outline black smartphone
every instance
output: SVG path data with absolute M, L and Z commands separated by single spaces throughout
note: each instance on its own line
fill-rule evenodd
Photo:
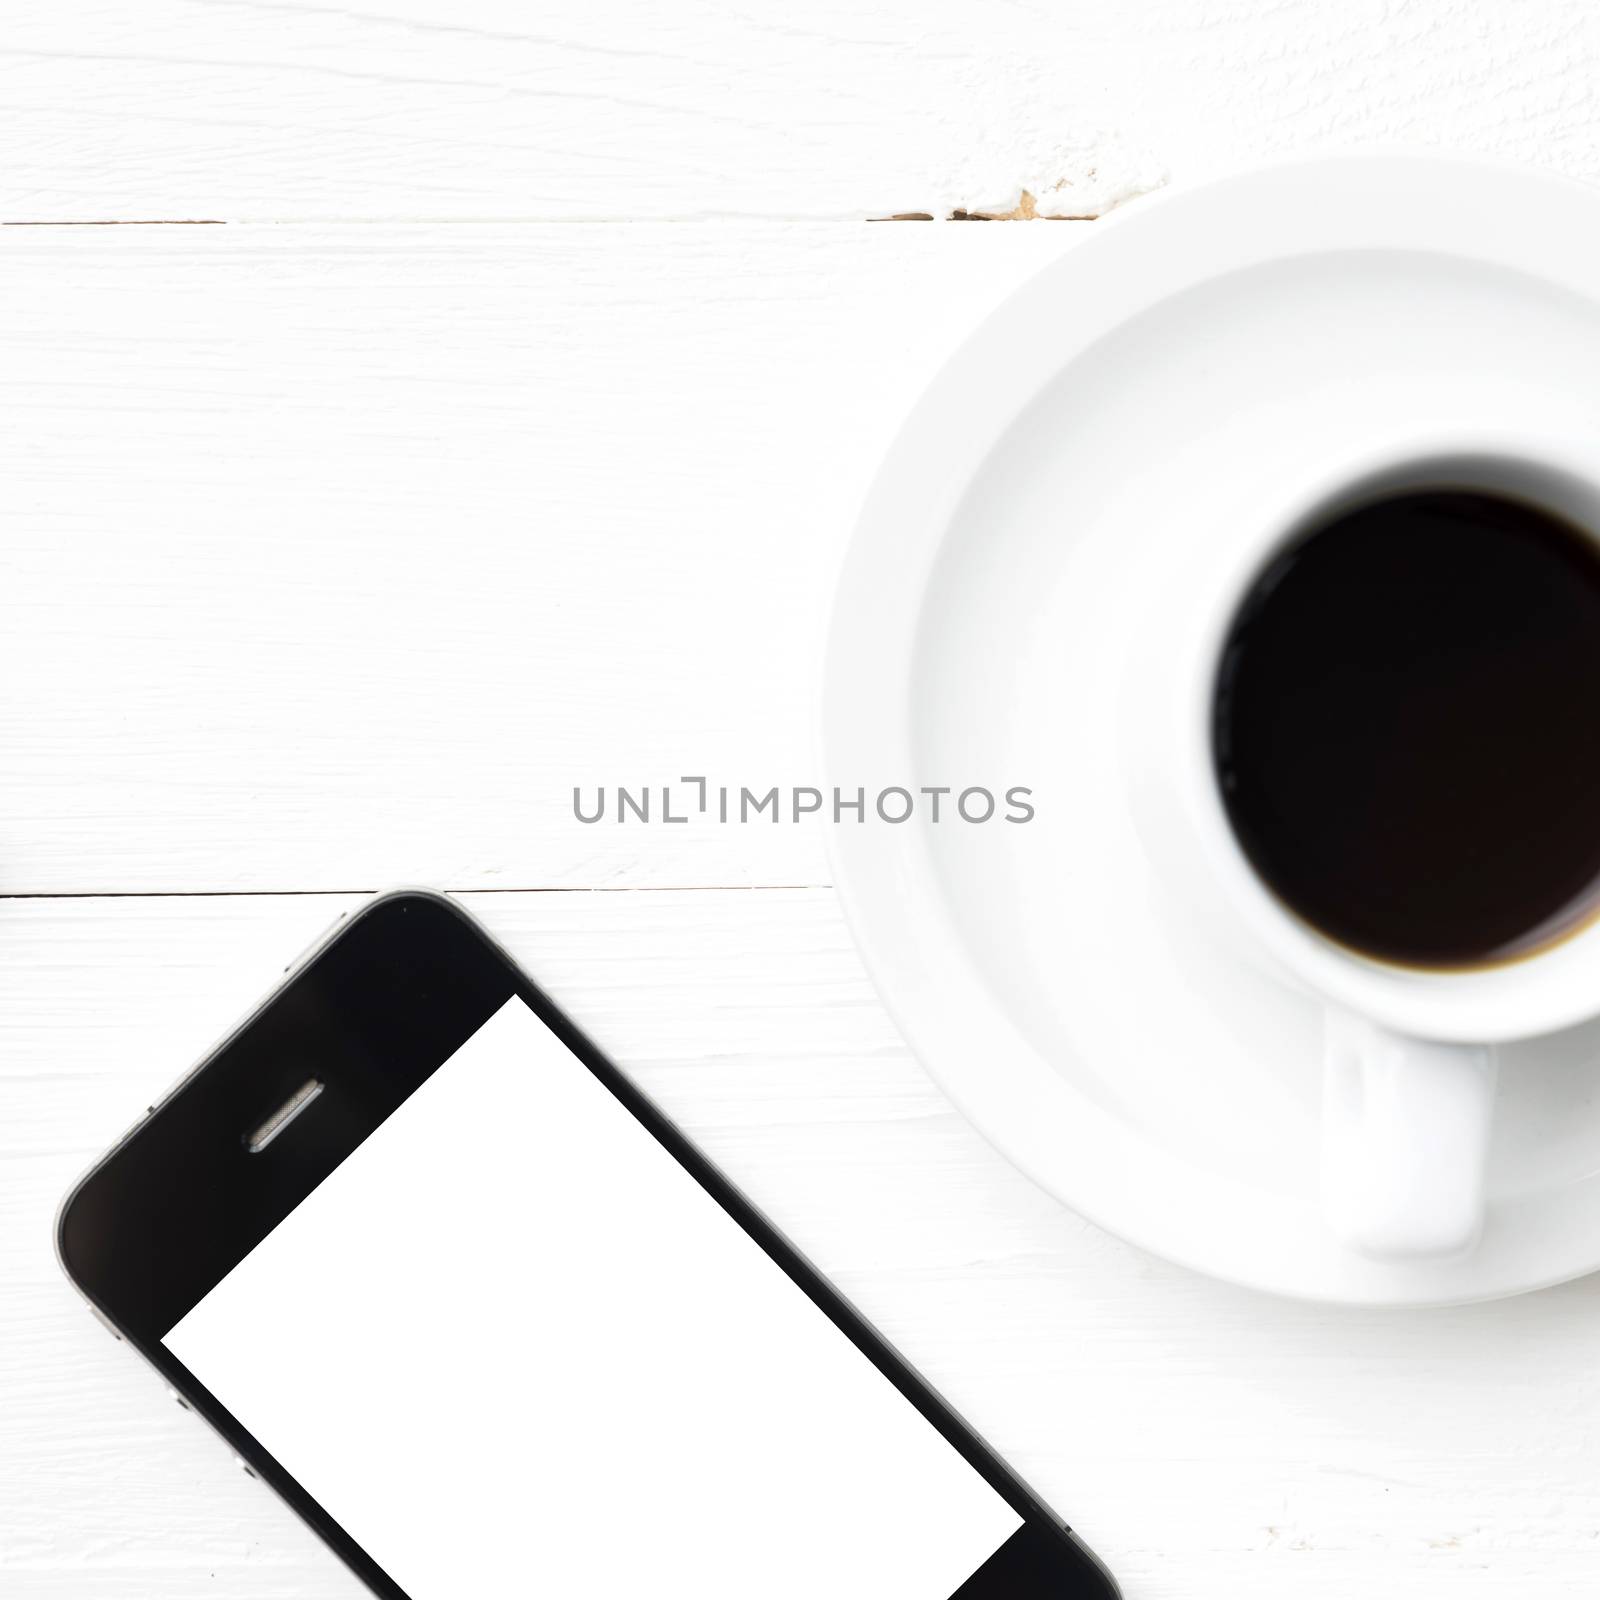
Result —
M 464 913 L 443 897 L 409 892 L 380 898 L 347 923 L 81 1181 L 62 1207 L 57 1244 L 67 1274 L 95 1308 L 379 1596 L 407 1600 L 516 1595 L 628 1600 L 641 1595 L 922 1600 L 1116 1596 L 1114 1582 L 1062 1523 L 618 1069 L 607 1061 Z

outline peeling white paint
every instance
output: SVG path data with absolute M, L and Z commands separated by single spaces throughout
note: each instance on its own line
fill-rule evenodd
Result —
M 940 217 L 965 215 L 1018 220 L 1098 217 L 1122 203 L 1164 185 L 1168 170 L 1154 155 L 1110 134 L 1092 133 L 1067 142 L 1040 141 L 1026 162 L 1019 162 L 1013 150 L 975 148 L 954 175 L 935 183 L 916 208 Z

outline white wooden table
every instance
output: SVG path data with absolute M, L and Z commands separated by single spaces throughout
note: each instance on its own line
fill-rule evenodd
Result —
M 263 990 L 281 965 L 362 892 L 405 881 L 454 888 L 1115 1565 L 1130 1598 L 1581 1596 L 1600 1582 L 1600 1284 L 1433 1315 L 1353 1313 L 1274 1302 L 1201 1281 L 1110 1240 L 1031 1188 L 955 1115 L 898 1042 L 851 949 L 814 832 L 800 826 L 581 827 L 570 814 L 574 783 L 812 782 L 809 716 L 822 614 L 860 493 L 896 422 L 947 352 L 994 302 L 1095 224 L 869 225 L 868 217 L 967 210 L 1090 214 L 1144 191 L 1287 151 L 1403 139 L 1522 158 L 1600 178 L 1600 16 L 1581 1 L 1081 0 L 1060 6 L 932 4 L 429 0 L 60 0 L 10 11 L 0 43 L 0 221 L 0 280 L 0 1592 L 11 1598 L 355 1597 L 354 1581 L 77 1306 L 50 1254 L 53 1208 L 78 1171 Z

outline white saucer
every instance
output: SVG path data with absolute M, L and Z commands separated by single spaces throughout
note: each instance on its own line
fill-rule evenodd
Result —
M 1240 490 L 1265 452 L 1307 468 L 1420 426 L 1600 431 L 1600 194 L 1540 174 L 1425 158 L 1372 156 L 1285 165 L 1138 204 L 1107 222 L 1004 305 L 935 380 L 892 449 L 869 499 L 842 579 L 829 646 L 823 702 L 827 781 L 840 786 L 1029 785 L 1038 814 L 1030 824 L 842 822 L 829 837 L 839 886 L 870 971 L 919 1057 L 971 1120 L 1025 1172 L 1072 1207 L 1146 1249 L 1227 1280 L 1289 1295 L 1368 1304 L 1431 1304 L 1508 1295 L 1600 1268 L 1600 1025 L 1505 1049 L 1492 1161 L 1489 1229 L 1478 1251 L 1463 1259 L 1395 1266 L 1357 1256 L 1332 1237 L 1316 1204 L 1321 1020 L 1309 1000 L 1228 956 L 1168 896 L 1132 828 L 1118 762 L 1117 691 L 1147 585 L 1163 581 L 1153 534 Z

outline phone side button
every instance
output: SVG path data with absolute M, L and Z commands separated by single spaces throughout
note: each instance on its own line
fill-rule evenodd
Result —
M 235 1465 L 253 1480 L 259 1481 L 254 1469 L 242 1456 L 235 1454 L 234 1459 Z
M 117 1341 L 122 1342 L 123 1336 L 119 1330 L 99 1308 L 91 1303 L 89 1308 L 93 1316 Z
M 320 934 L 304 947 L 296 957 L 287 964 L 283 970 L 287 974 L 295 972 L 323 947 L 349 916 L 349 911 L 343 911 Z

